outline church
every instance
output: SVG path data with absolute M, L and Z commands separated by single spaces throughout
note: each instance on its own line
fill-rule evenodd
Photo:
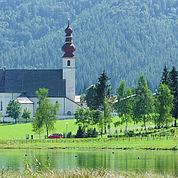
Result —
M 65 36 L 65 43 L 62 48 L 64 54 L 62 57 L 62 69 L 6 69 L 4 66 L 0 71 L 0 112 L 2 113 L 2 117 L 7 117 L 6 111 L 9 101 L 13 100 L 17 100 L 21 104 L 22 114 L 25 108 L 31 111 L 31 117 L 34 117 L 37 105 L 38 100 L 36 96 L 36 91 L 40 88 L 44 88 L 48 89 L 48 97 L 51 103 L 60 103 L 59 116 L 69 116 L 74 115 L 75 111 L 79 106 L 75 101 L 75 61 L 76 59 L 73 53 L 76 49 L 72 39 L 72 28 L 71 28 L 68 19 L 68 25 L 65 31 L 66 35 Z

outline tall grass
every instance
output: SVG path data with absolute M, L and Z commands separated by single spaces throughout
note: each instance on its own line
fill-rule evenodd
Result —
M 155 173 L 148 172 L 144 173 L 128 172 L 116 172 L 108 170 L 102 169 L 92 170 L 94 169 L 78 169 L 74 170 L 71 170 L 63 172 L 54 172 L 54 171 L 38 173 L 30 173 L 30 174 L 26 172 L 20 173 L 21 172 L 8 171 L 2 172 L 1 170 L 0 175 L 2 177 L 17 177 L 21 178 L 25 177 L 42 178 L 82 178 L 117 178 L 115 177 L 124 178 L 146 178 L 164 178 L 166 177 L 173 178 L 173 176 L 169 175 L 153 174 Z

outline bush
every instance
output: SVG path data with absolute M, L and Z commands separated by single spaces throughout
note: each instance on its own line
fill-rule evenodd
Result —
M 81 128 L 81 127 L 80 125 L 77 131 L 77 135 L 76 133 L 75 138 L 84 138 L 85 131 L 83 131 L 85 130 Z
M 129 130 L 128 132 L 128 136 L 131 137 L 132 137 L 136 134 L 134 134 L 134 130 Z
M 94 127 L 94 129 L 90 128 L 90 130 L 89 128 L 85 134 L 84 132 L 84 137 L 86 138 L 93 137 L 91 138 L 96 138 L 98 135 L 98 133 Z
M 68 132 L 67 134 L 67 138 L 72 138 L 72 132 Z

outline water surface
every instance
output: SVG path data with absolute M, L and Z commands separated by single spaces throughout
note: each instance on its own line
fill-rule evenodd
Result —
M 36 163 L 35 158 L 39 161 L 43 167 L 48 167 L 49 165 L 50 169 L 59 171 L 63 170 L 79 168 L 104 168 L 117 171 L 119 170 L 124 171 L 148 172 L 159 173 L 164 174 L 164 173 L 173 175 L 178 177 L 178 151 L 161 151 L 129 150 L 71 150 L 73 149 L 65 150 L 58 150 L 60 149 L 52 150 L 45 150 L 41 149 L 39 150 L 0 150 L 0 169 L 10 170 L 14 170 L 25 171 L 25 164 L 24 160 L 27 160 L 29 164 L 33 165 Z

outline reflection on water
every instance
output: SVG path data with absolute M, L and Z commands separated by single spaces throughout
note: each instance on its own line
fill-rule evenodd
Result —
M 157 173 L 165 173 L 174 175 L 178 177 L 178 151 L 140 151 L 126 150 L 128 151 L 120 150 L 0 150 L 0 169 L 17 170 L 24 171 L 25 167 L 24 159 L 26 158 L 30 164 L 34 163 L 35 158 L 37 158 L 41 164 L 45 166 L 50 165 L 50 169 L 59 170 L 63 170 L 79 168 L 100 168 L 100 167 L 109 169 L 114 170 L 147 172 L 150 171 Z

